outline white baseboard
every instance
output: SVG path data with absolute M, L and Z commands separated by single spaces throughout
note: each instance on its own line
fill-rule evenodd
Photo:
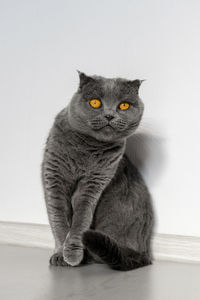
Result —
M 200 263 L 200 237 L 194 237 L 173 235 L 163 234 L 155 234 L 153 238 L 153 253 L 155 260 L 177 261 L 181 262 Z M 35 224 L 20 223 L 4 222 L 0 222 L 0 244 L 15 245 L 30 247 L 36 247 L 53 249 L 54 245 L 54 241 L 51 233 L 49 225 Z
M 31 247 L 49 248 L 52 249 L 54 248 L 54 242 L 52 234 L 49 225 L 40 224 L 22 223 L 4 222 L 0 222 L 0 244 L 15 245 Z

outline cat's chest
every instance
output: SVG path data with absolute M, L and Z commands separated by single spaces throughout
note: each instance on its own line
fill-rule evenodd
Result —
M 108 147 L 103 148 L 91 147 L 80 144 L 74 145 L 69 144 L 66 146 L 66 150 L 68 158 L 70 170 L 75 177 L 87 176 L 89 174 L 93 173 L 100 174 L 109 172 L 116 167 L 123 154 L 123 147 Z
M 79 145 L 77 145 L 77 146 L 73 148 L 69 147 L 68 152 L 69 158 L 74 167 L 75 172 L 87 174 L 89 172 L 93 171 L 100 169 L 111 159 L 111 155 L 105 155 L 104 151 L 90 149 L 86 149 Z

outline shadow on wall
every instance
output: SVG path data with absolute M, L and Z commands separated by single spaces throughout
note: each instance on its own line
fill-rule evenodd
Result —
M 126 153 L 132 162 L 139 170 L 146 181 L 147 185 L 152 186 L 157 184 L 159 180 L 162 175 L 163 171 L 166 161 L 166 152 L 165 139 L 161 136 L 154 134 L 151 132 L 145 132 L 145 130 L 140 131 L 142 132 L 137 132 L 127 139 Z

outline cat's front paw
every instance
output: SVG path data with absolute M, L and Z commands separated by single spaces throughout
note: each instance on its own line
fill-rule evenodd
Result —
M 56 252 L 58 253 L 55 253 L 51 256 L 49 261 L 50 265 L 57 266 L 69 266 L 69 264 L 65 261 L 62 253 L 60 252 Z
M 83 259 L 84 253 L 83 249 L 83 245 L 80 239 L 75 238 L 71 237 L 73 238 L 67 238 L 64 245 L 63 254 L 64 259 L 66 263 L 72 266 L 76 266 L 80 264 Z

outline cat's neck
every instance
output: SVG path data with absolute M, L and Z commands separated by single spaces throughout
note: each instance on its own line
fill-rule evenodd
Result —
M 96 148 L 101 149 L 110 148 L 114 147 L 119 146 L 123 147 L 125 145 L 125 141 L 117 141 L 107 142 L 98 140 L 93 137 L 77 131 L 72 128 L 71 129 L 73 133 L 73 136 L 76 138 L 77 142 L 81 143 L 82 145 L 84 144 L 89 147 L 92 148 Z

